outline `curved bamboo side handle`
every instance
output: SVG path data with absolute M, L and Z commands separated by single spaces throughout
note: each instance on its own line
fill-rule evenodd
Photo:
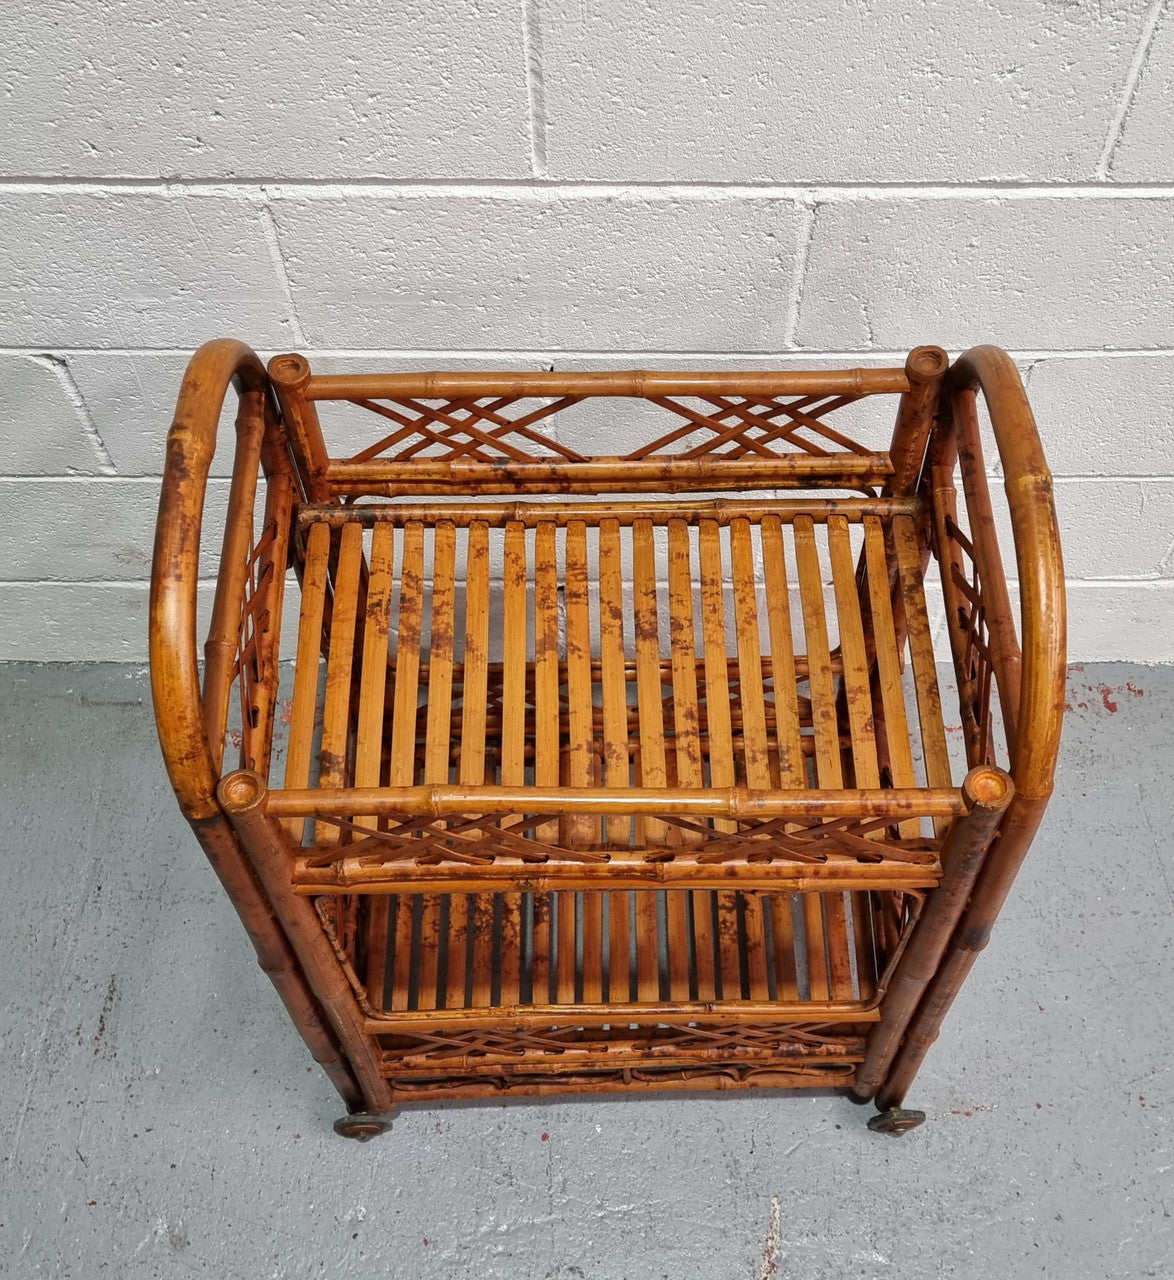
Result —
M 918 1069 L 977 958 L 987 944 L 996 919 L 1037 830 L 1052 790 L 1062 719 L 1065 682 L 1066 611 L 1062 560 L 1049 471 L 1019 372 L 1005 351 L 992 346 L 979 346 L 965 353 L 945 377 L 940 432 L 931 444 L 929 469 L 952 470 L 957 439 L 954 420 L 967 413 L 966 433 L 979 454 L 973 395 L 980 390 L 987 404 L 1003 468 L 1014 537 L 1021 596 L 1021 653 L 1013 635 L 1002 638 L 1004 665 L 1015 686 L 1010 692 L 1017 709 L 1011 765 L 1014 790 L 990 849 L 979 870 L 965 908 L 907 1027 L 875 1101 L 882 1111 L 900 1107 Z M 982 469 L 973 458 L 962 460 L 970 471 L 967 502 L 977 488 L 991 554 L 993 527 Z M 861 1078 L 862 1095 L 873 1089 L 875 1078 Z
M 240 404 L 236 425 L 238 434 L 263 420 L 269 382 L 262 363 L 249 346 L 232 339 L 216 339 L 205 344 L 193 355 L 185 373 L 168 439 L 154 550 L 149 611 L 149 646 L 152 690 L 158 731 L 168 773 L 183 812 L 190 821 L 209 817 L 221 810 L 215 796 L 218 770 L 206 733 L 198 667 L 196 605 L 200 542 L 206 484 L 216 442 L 219 416 L 230 384 L 236 389 Z
M 1053 481 L 1045 459 L 1036 424 L 1018 370 L 1006 351 L 986 344 L 965 352 L 946 375 L 945 393 L 952 398 L 964 392 L 981 391 L 986 402 L 1004 471 L 1005 487 L 1014 536 L 1019 585 L 1022 664 L 1018 693 L 1015 746 L 1011 769 L 1018 798 L 1044 800 L 1051 794 L 1063 714 L 1066 659 L 1066 606 L 1063 567 L 1053 495 Z
M 251 499 L 245 502 L 238 484 L 250 468 L 249 494 L 255 481 L 258 455 L 269 478 L 285 466 L 277 437 L 265 438 L 269 380 L 256 354 L 240 341 L 221 339 L 206 343 L 195 353 L 185 372 L 168 441 L 152 568 L 149 644 L 152 688 L 157 727 L 168 773 L 179 802 L 251 938 L 261 966 L 275 986 L 294 1023 L 351 1110 L 363 1106 L 363 1094 L 267 898 L 250 869 L 215 794 L 219 761 L 208 741 L 197 659 L 196 603 L 200 540 L 206 484 L 215 447 L 220 413 L 230 385 L 236 389 L 240 404 L 236 422 L 237 456 L 230 502 L 251 518 Z M 240 592 L 219 584 L 209 652 L 209 666 L 225 666 L 216 615 L 224 613 Z M 226 536 L 231 561 L 238 540 L 231 513 Z M 214 680 L 216 700 L 223 698 L 224 678 Z

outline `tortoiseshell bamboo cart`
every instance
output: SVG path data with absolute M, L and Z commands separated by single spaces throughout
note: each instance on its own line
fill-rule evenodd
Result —
M 951 366 L 940 348 L 917 347 L 902 368 L 742 373 L 411 373 L 321 376 L 296 354 L 262 363 L 244 344 L 223 339 L 203 346 L 188 366 L 168 443 L 151 592 L 151 671 L 162 750 L 178 797 L 298 1029 L 348 1105 L 339 1133 L 373 1137 L 399 1102 L 566 1092 L 839 1087 L 879 1107 L 870 1127 L 896 1133 L 924 1118 L 901 1107 L 917 1068 L 987 936 L 1040 820 L 1051 789 L 1063 705 L 1065 596 L 1050 477 L 1018 372 L 1005 352 L 980 346 Z M 239 396 L 234 470 L 202 678 L 197 649 L 198 544 L 221 405 L 231 384 Z M 980 391 L 1002 466 L 1018 573 L 1022 646 L 1017 638 L 983 460 Z M 943 717 L 931 620 L 942 606 L 959 699 Z M 896 396 L 896 424 L 887 451 L 843 432 Z M 274 748 L 280 658 L 294 658 L 287 744 Z M 366 447 L 332 457 L 325 441 L 365 421 Z M 282 636 L 283 593 L 300 589 L 300 620 Z

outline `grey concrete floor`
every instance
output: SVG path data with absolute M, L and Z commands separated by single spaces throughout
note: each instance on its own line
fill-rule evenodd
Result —
M 5 951 L 0 977 L 0 1275 L 18 1277 L 470 1277 L 713 1280 L 826 1277 L 1166 1277 L 1173 1276 L 1174 886 L 1174 668 L 1074 668 L 1058 795 L 1012 900 L 909 1100 L 930 1114 L 926 1126 L 898 1140 L 869 1134 L 865 1111 L 838 1097 L 764 1095 L 475 1105 L 403 1113 L 391 1134 L 363 1147 L 334 1137 L 329 1126 L 342 1108 L 286 1020 L 213 876 L 177 811 L 162 772 L 142 668 L 0 666 L 0 933 Z

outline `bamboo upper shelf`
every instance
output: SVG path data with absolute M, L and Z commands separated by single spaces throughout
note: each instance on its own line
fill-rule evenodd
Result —
M 903 368 L 761 373 L 433 373 L 317 376 L 301 355 L 276 356 L 266 370 L 241 343 L 208 343 L 189 366 L 169 442 L 153 578 L 152 669 L 161 740 L 175 789 L 301 1030 L 355 1112 L 342 1128 L 365 1137 L 397 1100 L 508 1092 L 838 1083 L 880 1099 L 890 1129 L 913 1071 L 1001 904 L 1050 793 L 1062 704 L 1064 595 L 1049 476 L 1014 364 L 995 348 L 976 348 L 951 368 L 940 348 L 916 348 Z M 195 614 L 201 511 L 221 403 L 231 382 L 239 393 L 236 463 L 203 674 L 198 671 Z M 986 481 L 976 391 L 983 393 L 1001 458 L 1016 542 L 1023 644 L 1016 633 Z M 274 737 L 281 658 L 295 660 L 284 741 Z M 297 635 L 280 635 L 288 566 L 298 579 Z M 875 447 L 875 407 L 899 396 L 892 440 Z M 937 658 L 952 657 L 958 698 L 944 715 Z M 359 447 L 334 456 L 327 438 L 353 439 L 367 422 Z M 948 646 L 934 650 L 939 616 Z

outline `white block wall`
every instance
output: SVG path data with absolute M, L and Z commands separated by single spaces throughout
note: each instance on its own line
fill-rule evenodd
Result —
M 209 336 L 236 335 L 262 351 L 305 350 L 319 368 L 725 366 L 892 362 L 917 343 L 1000 342 L 1021 360 L 1054 471 L 1070 582 L 1072 658 L 1174 662 L 1174 0 L 810 0 L 802 6 L 729 0 L 514 0 L 232 4 L 225 0 L 30 0 L 0 8 L 0 658 L 141 660 L 145 653 L 146 578 L 165 433 L 186 355 Z

